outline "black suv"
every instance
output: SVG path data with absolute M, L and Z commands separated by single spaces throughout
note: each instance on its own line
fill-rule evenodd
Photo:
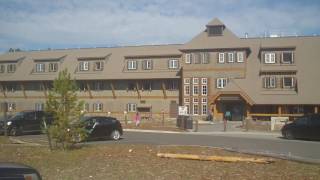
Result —
M 298 119 L 291 123 L 284 125 L 281 131 L 283 136 L 288 139 L 305 139 L 316 140 L 320 140 L 320 114 L 314 114 L 312 115 L 308 115 L 300 117 Z
M 7 120 L 7 130 L 8 134 L 14 136 L 21 135 L 25 133 L 33 133 L 37 132 L 40 133 L 44 124 L 43 123 L 44 119 L 47 124 L 51 124 L 53 120 L 53 116 L 43 111 L 22 111 Z

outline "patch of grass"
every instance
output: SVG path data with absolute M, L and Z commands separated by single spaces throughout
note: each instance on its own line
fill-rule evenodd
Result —
M 142 145 L 113 144 L 101 145 L 88 146 L 70 151 L 56 151 L 50 152 L 47 148 L 43 147 L 7 146 L 1 146 L 0 153 L 0 161 L 7 161 L 24 163 L 38 169 L 44 179 L 116 179 L 208 179 L 320 179 L 320 165 L 307 164 L 294 162 L 283 160 L 276 160 L 276 162 L 269 164 L 259 164 L 239 162 L 235 163 L 230 163 L 203 161 L 198 161 L 160 158 L 156 157 L 157 152 L 168 153 L 183 153 L 205 155 L 209 155 L 259 157 L 225 151 L 220 149 L 205 147 L 183 146 L 164 146 Z

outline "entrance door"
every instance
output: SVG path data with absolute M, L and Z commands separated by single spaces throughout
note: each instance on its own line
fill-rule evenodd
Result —
M 244 103 L 241 101 L 233 101 L 227 102 L 229 101 L 223 101 L 225 102 L 221 102 L 222 110 L 224 114 L 228 111 L 231 113 L 231 120 L 234 121 L 242 121 L 244 116 Z

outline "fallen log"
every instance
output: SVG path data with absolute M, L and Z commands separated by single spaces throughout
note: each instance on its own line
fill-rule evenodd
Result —
M 255 163 L 268 164 L 273 162 L 275 161 L 271 159 L 261 158 L 250 158 L 242 157 L 224 156 L 211 156 L 199 155 L 185 154 L 181 154 L 163 153 L 157 153 L 157 156 L 163 158 L 169 158 L 182 159 L 193 160 L 208 161 L 227 162 L 250 162 Z

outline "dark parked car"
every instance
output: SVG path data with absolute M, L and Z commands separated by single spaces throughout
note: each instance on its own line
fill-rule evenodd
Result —
M 14 163 L 0 163 L 0 179 L 21 180 L 41 180 L 41 177 L 39 173 L 36 169 L 33 168 L 22 164 Z
M 83 117 L 82 121 L 84 124 L 88 133 L 88 135 L 87 140 L 91 140 L 105 138 L 109 138 L 115 140 L 119 140 L 123 133 L 122 127 L 120 122 L 115 118 L 111 117 L 99 116 L 85 116 L 87 117 Z
M 288 124 L 284 125 L 281 131 L 283 136 L 288 139 L 305 139 L 316 140 L 320 140 L 320 114 L 314 114 L 312 115 L 307 115 L 299 118 L 293 122 Z
M 8 134 L 14 136 L 21 135 L 25 133 L 29 133 L 42 132 L 43 120 L 45 120 L 47 124 L 51 124 L 53 120 L 53 116 L 43 111 L 22 111 L 7 120 L 7 130 Z

